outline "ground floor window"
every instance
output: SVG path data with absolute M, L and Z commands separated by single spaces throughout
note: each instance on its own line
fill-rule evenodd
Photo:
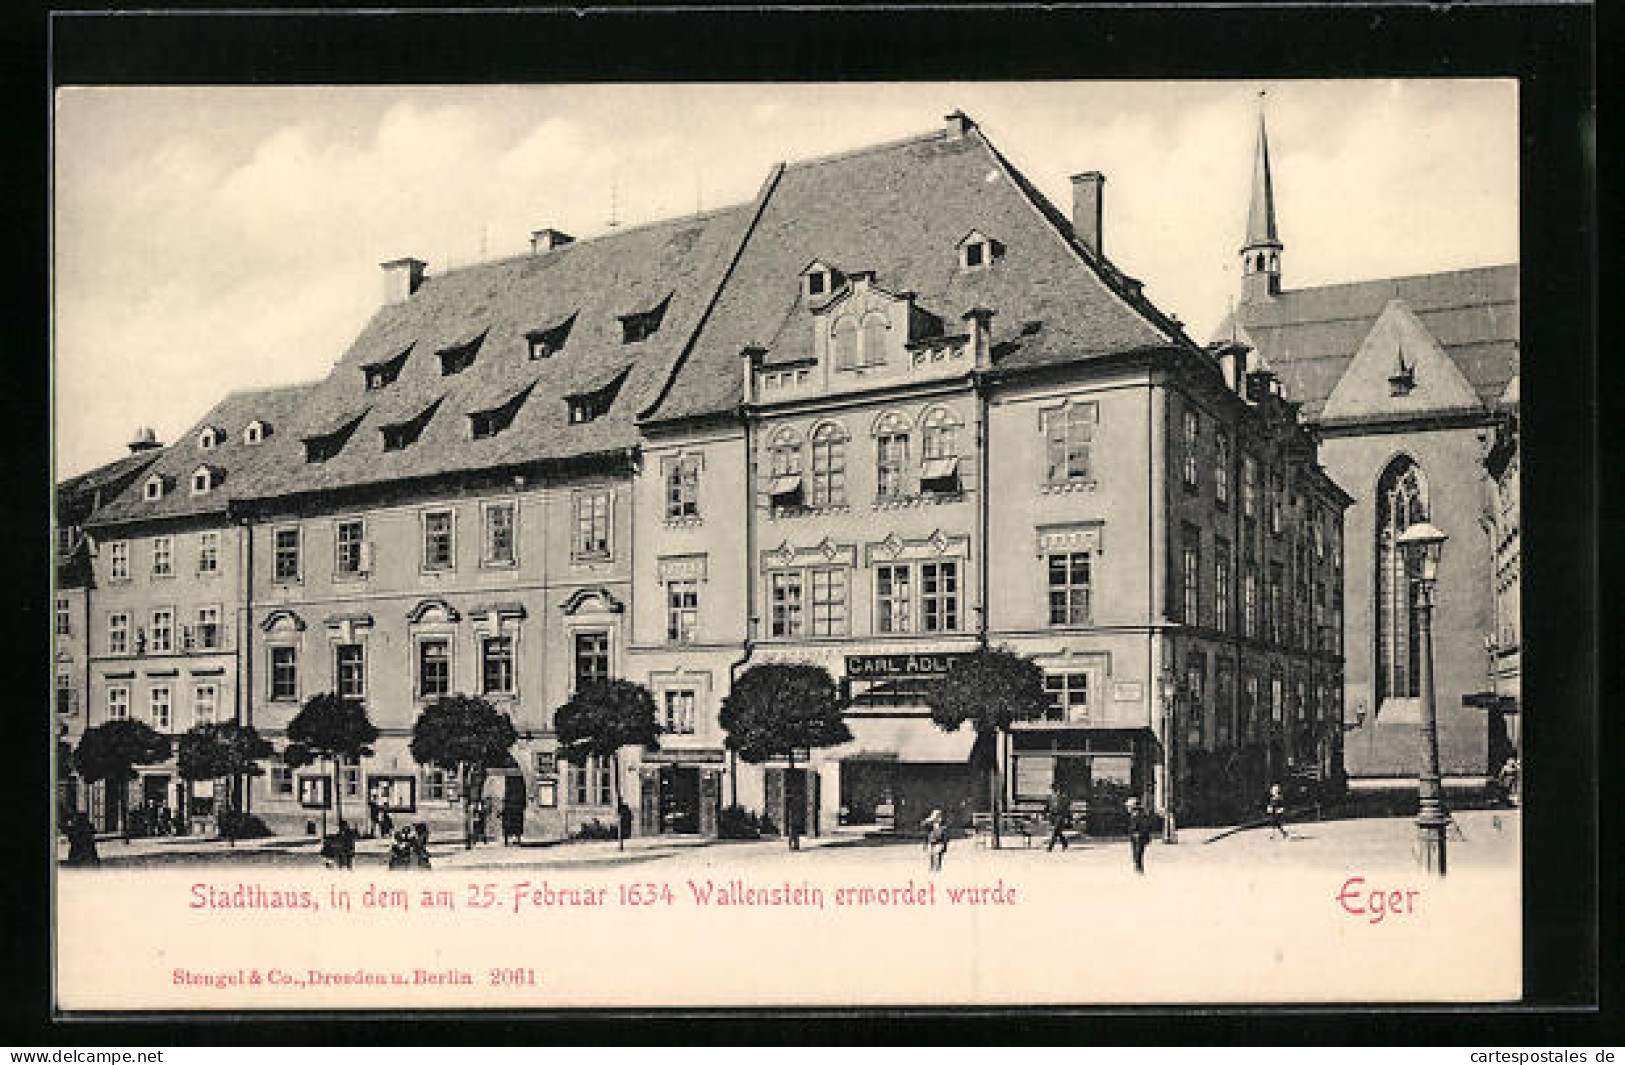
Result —
M 612 770 L 610 760 L 591 755 L 584 764 L 569 763 L 569 792 L 573 804 L 583 806 L 589 805 L 607 806 L 613 803 Z
M 291 796 L 293 792 L 293 770 L 285 764 L 273 764 L 270 768 L 270 793 L 274 796 Z
M 1014 801 L 1019 804 L 1042 804 L 1058 789 L 1070 799 L 1097 804 L 1114 813 L 1122 808 L 1127 799 L 1137 793 L 1134 786 L 1134 760 L 1131 754 L 1076 754 L 1064 753 L 1018 753 L 1014 760 Z
M 437 767 L 432 767 L 425 770 L 423 776 L 423 784 L 424 796 L 427 801 L 437 801 L 454 802 L 460 799 L 460 783 L 456 773 Z
M 695 730 L 695 716 L 697 693 L 692 689 L 668 689 L 663 693 L 662 704 L 663 715 L 661 723 L 664 732 L 672 734 L 693 734 Z

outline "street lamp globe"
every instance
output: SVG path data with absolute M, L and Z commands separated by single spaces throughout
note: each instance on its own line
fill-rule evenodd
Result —
M 1432 633 L 1435 602 L 1434 589 L 1442 546 L 1448 537 L 1445 533 L 1425 521 L 1411 525 L 1397 540 L 1415 580 L 1415 592 L 1411 605 L 1418 641 L 1418 682 L 1421 711 L 1418 831 L 1419 857 L 1425 871 L 1443 876 L 1447 870 L 1447 831 L 1450 819 L 1444 803 L 1439 764 Z

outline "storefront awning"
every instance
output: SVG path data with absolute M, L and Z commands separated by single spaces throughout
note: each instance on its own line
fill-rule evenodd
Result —
M 908 762 L 964 764 L 968 762 L 975 739 L 975 731 L 966 725 L 953 732 L 945 732 L 928 718 L 849 718 L 847 724 L 854 737 L 851 742 L 831 750 L 834 756 L 843 759 L 863 759 Z
M 774 497 L 792 494 L 801 489 L 802 480 L 800 475 L 787 475 L 775 477 L 771 482 L 770 493 Z
M 958 472 L 959 457 L 952 457 L 929 459 L 924 462 L 921 475 L 922 481 L 936 481 L 956 477 Z

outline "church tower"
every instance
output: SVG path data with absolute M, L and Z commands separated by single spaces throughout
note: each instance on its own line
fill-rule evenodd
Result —
M 1241 298 L 1244 303 L 1264 300 L 1280 294 L 1280 255 L 1283 248 L 1277 230 L 1265 119 L 1261 106 L 1245 243 L 1240 251 L 1242 280 Z

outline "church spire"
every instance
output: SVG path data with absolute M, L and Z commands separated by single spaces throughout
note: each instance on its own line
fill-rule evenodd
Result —
M 1263 104 L 1264 94 L 1261 90 L 1258 128 L 1245 243 L 1240 252 L 1242 263 L 1242 300 L 1248 302 L 1276 295 L 1280 292 L 1280 253 L 1283 249 L 1277 230 L 1267 134 Z

